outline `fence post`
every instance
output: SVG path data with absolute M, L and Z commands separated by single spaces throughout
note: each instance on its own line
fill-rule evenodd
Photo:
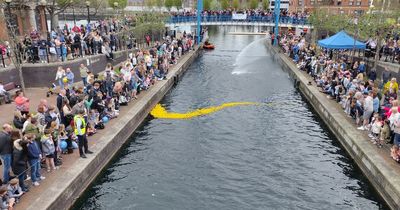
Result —
M 50 47 L 46 46 L 46 51 L 47 63 L 51 63 L 49 61 L 49 48 Z

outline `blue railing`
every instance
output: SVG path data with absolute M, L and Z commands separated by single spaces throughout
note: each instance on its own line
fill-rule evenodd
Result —
M 248 15 L 246 19 L 240 20 L 232 19 L 232 15 L 209 15 L 205 16 L 202 16 L 202 22 L 245 22 L 270 23 L 274 23 L 275 21 L 274 15 L 267 16 L 263 16 L 257 15 L 249 16 Z M 303 17 L 281 16 L 280 17 L 279 22 L 285 24 L 307 25 L 307 18 Z M 167 22 L 167 23 L 171 24 L 184 23 L 192 22 L 196 22 L 196 16 L 171 16 Z

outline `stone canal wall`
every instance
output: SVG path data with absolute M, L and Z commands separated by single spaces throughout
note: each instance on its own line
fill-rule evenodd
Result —
M 24 63 L 22 67 L 22 74 L 27 88 L 44 87 L 49 87 L 52 83 L 56 83 L 55 78 L 58 66 L 62 66 L 64 68 L 70 68 L 73 72 L 75 76 L 75 82 L 80 81 L 79 67 L 82 63 L 86 65 L 89 64 L 88 68 L 95 74 L 105 70 L 106 63 L 110 63 L 116 65 L 126 60 L 128 56 L 128 49 L 123 51 L 119 51 L 114 53 L 114 60 L 110 60 L 103 54 L 88 56 L 84 58 L 80 58 L 73 60 L 63 62 L 47 63 L 35 63 L 37 64 Z M 0 70 L 0 80 L 4 83 L 13 82 L 19 85 L 21 84 L 19 77 L 19 71 L 13 66 L 11 66 Z
M 36 210 L 39 209 L 51 209 L 58 210 L 71 208 L 75 201 L 108 163 L 148 115 L 152 109 L 164 96 L 179 79 L 194 60 L 198 57 L 200 51 L 197 47 L 195 50 L 185 55 L 180 59 L 179 63 L 172 68 L 169 73 L 166 80 L 159 81 L 151 88 L 143 93 L 137 101 L 122 109 L 123 113 L 111 124 L 107 125 L 104 135 L 96 136 L 96 144 L 90 149 L 96 153 L 91 155 L 86 159 L 81 159 L 75 163 L 73 167 L 67 169 L 61 178 L 57 182 L 52 184 L 52 187 L 42 194 L 38 195 L 37 202 L 32 202 L 28 209 Z
M 329 128 L 333 132 L 340 142 L 375 188 L 392 209 L 400 209 L 400 166 L 389 158 L 385 158 L 391 154 L 386 150 L 378 149 L 369 141 L 367 136 L 364 132 L 357 130 L 355 124 L 345 116 L 344 112 L 337 103 L 331 100 L 327 99 L 326 95 L 320 92 L 315 85 L 307 85 L 311 79 L 307 74 L 298 70 L 296 66 L 289 57 L 284 54 L 267 42 L 266 45 L 274 60 L 280 64 L 294 82 L 294 86 L 298 88 Z

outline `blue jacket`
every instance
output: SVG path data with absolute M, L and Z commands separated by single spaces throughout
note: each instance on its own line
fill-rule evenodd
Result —
M 41 151 L 37 143 L 35 142 L 28 144 L 28 158 L 31 159 L 38 159 L 40 157 Z

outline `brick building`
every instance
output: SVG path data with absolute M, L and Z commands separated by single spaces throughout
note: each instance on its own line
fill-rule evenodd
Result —
M 370 0 L 290 0 L 290 4 L 289 9 L 290 12 L 298 12 L 305 11 L 310 12 L 316 9 L 321 9 L 325 8 L 334 14 L 353 14 L 356 12 L 362 13 L 368 10 L 370 4 Z
M 31 32 L 32 28 L 37 29 L 40 33 L 45 35 L 47 31 L 46 24 L 46 19 L 44 11 L 44 6 L 40 5 L 36 2 L 28 2 L 22 5 L 17 2 L 12 2 L 10 5 L 10 12 L 7 6 L 3 7 L 0 11 L 0 28 L 5 29 L 0 31 L 0 41 L 8 40 L 8 29 L 7 25 L 6 20 L 11 20 L 10 23 L 13 28 L 16 29 L 15 32 L 17 36 L 22 36 Z M 11 11 L 11 18 L 10 16 Z

